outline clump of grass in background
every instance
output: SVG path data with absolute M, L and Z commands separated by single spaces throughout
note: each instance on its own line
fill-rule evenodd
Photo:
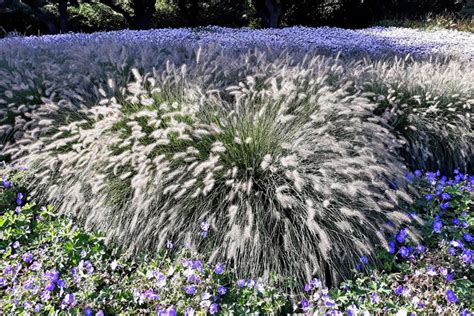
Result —
M 90 228 L 104 230 L 109 240 L 121 243 L 132 251 L 161 249 L 168 239 L 187 243 L 210 254 L 210 261 L 224 263 L 239 275 L 268 277 L 269 272 L 302 280 L 317 273 L 327 284 L 348 277 L 361 254 L 372 258 L 376 245 L 386 245 L 385 233 L 394 232 L 387 220 L 398 226 L 409 218 L 396 207 L 399 199 L 411 200 L 403 190 L 404 168 L 397 156 L 395 137 L 387 130 L 384 118 L 372 115 L 377 106 L 364 98 L 327 85 L 320 73 L 328 73 L 331 68 L 324 60 L 316 59 L 313 64 L 326 67 L 324 71 L 298 66 L 288 67 L 284 62 L 269 75 L 248 76 L 245 81 L 221 90 L 204 90 L 192 84 L 180 89 L 182 73 L 171 74 L 169 94 L 161 87 L 160 74 L 142 75 L 137 71 L 121 97 L 110 97 L 81 113 L 87 119 L 63 125 L 52 122 L 52 130 L 18 151 L 27 154 L 16 160 L 29 166 L 35 175 L 30 181 L 33 196 L 55 203 L 62 212 L 74 214 Z M 204 231 L 214 231 L 210 238 L 203 238 L 199 223 Z
M 408 166 L 412 169 L 440 170 L 447 173 L 456 168 L 471 171 L 474 167 L 474 136 L 472 128 L 473 124 L 474 92 L 474 68 L 455 62 L 446 62 L 435 60 L 429 63 L 415 61 L 407 59 L 395 59 L 391 61 L 364 62 L 362 66 L 351 69 L 348 77 L 353 79 L 355 83 L 354 88 L 379 106 L 374 114 L 387 117 L 388 123 L 399 138 L 402 144 L 400 152 Z

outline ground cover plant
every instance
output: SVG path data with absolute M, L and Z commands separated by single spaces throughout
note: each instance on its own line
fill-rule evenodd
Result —
M 236 279 L 227 266 L 208 263 L 206 255 L 196 253 L 188 248 L 176 251 L 177 244 L 170 240 L 158 254 L 131 259 L 116 248 L 104 246 L 103 235 L 86 233 L 67 217 L 58 215 L 52 206 L 43 207 L 34 203 L 24 192 L 24 171 L 3 170 L 0 197 L 3 211 L 0 220 L 2 231 L 0 269 L 1 308 L 3 313 L 83 313 L 87 315 L 130 314 L 159 312 L 163 315 L 183 314 L 270 313 L 294 312 L 339 314 L 384 313 L 403 315 L 410 313 L 456 315 L 469 315 L 473 310 L 473 241 L 472 190 L 474 179 L 457 171 L 452 180 L 435 173 L 417 173 L 409 178 L 421 196 L 405 210 L 412 216 L 412 223 L 400 228 L 391 236 L 389 249 L 380 249 L 379 256 L 383 264 L 377 267 L 365 257 L 361 257 L 354 278 L 343 283 L 338 287 L 325 288 L 317 276 L 305 285 L 300 292 L 288 295 L 283 287 L 277 287 L 260 279 Z M 409 231 L 421 228 L 423 241 L 418 243 L 409 237 Z
M 89 308 L 107 313 L 148 313 L 162 308 L 163 313 L 206 312 L 326 312 L 335 314 L 352 309 L 393 312 L 458 312 L 471 308 L 471 248 L 459 243 L 462 237 L 440 234 L 449 216 L 461 216 L 453 224 L 469 237 L 472 179 L 467 176 L 474 167 L 472 120 L 474 81 L 472 34 L 441 30 L 430 32 L 396 28 L 355 30 L 295 28 L 278 30 L 235 30 L 213 27 L 204 29 L 153 30 L 7 39 L 0 41 L 0 125 L 3 160 L 29 168 L 19 176 L 5 172 L 3 205 L 10 210 L 9 199 L 16 199 L 17 209 L 5 221 L 28 226 L 25 232 L 41 229 L 28 236 L 40 256 L 43 250 L 66 258 L 51 269 L 50 287 L 60 292 L 48 309 Z M 404 284 L 418 295 L 391 293 L 393 283 Z M 451 269 L 468 281 L 439 282 Z M 17 309 L 15 290 L 3 292 L 10 309 Z M 62 267 L 74 268 L 69 279 L 55 279 Z M 28 204 L 20 211 L 27 197 L 40 205 L 54 205 L 54 211 Z M 51 233 L 57 242 L 47 251 L 42 245 Z M 441 170 L 423 175 L 406 176 L 410 170 Z M 5 260 L 15 254 L 16 248 L 5 245 Z M 448 253 L 420 251 L 435 245 Z M 42 286 L 27 284 L 27 289 L 39 294 Z M 402 278 L 409 269 L 422 272 Z M 453 175 L 453 181 L 440 177 L 440 173 Z M 89 251 L 89 244 L 97 242 L 97 247 Z M 416 287 L 434 287 L 427 292 Z M 76 286 L 66 291 L 63 284 Z

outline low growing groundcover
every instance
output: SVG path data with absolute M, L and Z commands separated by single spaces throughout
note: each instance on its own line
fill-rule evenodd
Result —
M 68 217 L 56 214 L 53 206 L 38 205 L 29 199 L 22 183 L 26 170 L 4 169 L 0 190 L 1 217 L 0 304 L 2 314 L 41 314 L 130 315 L 156 313 L 163 315 L 247 314 L 251 313 L 274 314 L 296 313 L 339 315 L 367 315 L 384 313 L 401 315 L 420 314 L 469 315 L 474 310 L 473 281 L 474 217 L 472 212 L 474 177 L 455 171 L 453 180 L 436 173 L 415 171 L 407 176 L 412 186 L 417 188 L 421 197 L 404 208 L 412 219 L 411 225 L 397 228 L 397 233 L 390 237 L 388 250 L 382 249 L 377 253 L 383 265 L 375 266 L 365 257 L 360 258 L 352 279 L 344 282 L 338 287 L 324 288 L 317 276 L 306 284 L 301 284 L 299 292 L 286 292 L 285 287 L 256 279 L 236 279 L 224 264 L 207 264 L 207 254 L 196 253 L 191 245 L 174 244 L 171 239 L 159 253 L 131 258 L 114 246 L 105 246 L 101 233 L 88 233 Z M 205 222 L 200 225 L 201 239 L 220 232 L 211 230 Z M 414 229 L 422 230 L 421 238 L 416 241 L 410 237 Z

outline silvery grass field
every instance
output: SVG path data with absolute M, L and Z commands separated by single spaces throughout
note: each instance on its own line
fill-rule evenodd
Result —
M 474 34 L 450 30 L 426 31 L 391 27 L 354 30 L 298 27 L 261 30 L 212 27 L 197 29 L 169 29 L 5 38 L 0 41 L 0 158 L 4 161 L 0 171 L 0 315 L 93 315 L 296 315 L 471 315 L 474 311 L 474 215 L 473 211 L 474 163 Z

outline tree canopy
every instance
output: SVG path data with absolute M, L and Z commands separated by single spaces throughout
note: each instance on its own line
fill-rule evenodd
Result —
M 467 0 L 0 0 L 0 33 L 18 32 L 24 34 L 64 33 L 71 31 L 87 32 L 127 28 L 134 29 L 144 29 L 162 27 L 194 27 L 212 25 L 218 25 L 234 27 L 278 27 L 296 25 L 316 26 L 325 25 L 348 27 L 359 27 L 368 25 L 378 19 L 390 17 L 415 17 L 431 12 L 454 12 L 469 4 Z

